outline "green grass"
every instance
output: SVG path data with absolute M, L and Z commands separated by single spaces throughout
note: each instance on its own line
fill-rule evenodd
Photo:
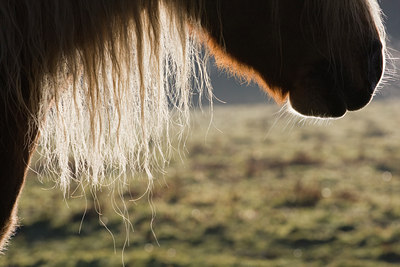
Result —
M 165 176 L 156 181 L 152 199 L 157 214 L 152 226 L 152 210 L 146 197 L 132 202 L 146 190 L 145 179 L 134 179 L 125 197 L 134 231 L 130 233 L 130 244 L 123 253 L 125 266 L 394 266 L 400 263 L 400 126 L 400 105 L 393 101 L 376 101 L 362 111 L 349 114 L 343 119 L 320 125 L 292 122 L 288 117 L 277 120 L 276 107 L 256 106 L 215 107 L 213 123 L 209 129 L 210 117 L 199 112 L 193 114 L 193 123 L 185 149 L 185 157 L 182 161 L 178 154 L 174 156 Z M 71 198 L 64 200 L 61 192 L 53 187 L 51 182 L 39 183 L 34 174 L 30 173 L 20 201 L 19 212 L 22 226 L 12 240 L 6 255 L 0 257 L 0 266 L 121 266 L 122 252 L 126 236 L 125 225 L 116 213 L 107 190 L 98 193 L 98 201 L 94 201 L 89 191 L 84 198 Z M 101 224 L 105 223 L 114 236 Z M 102 216 L 98 215 L 100 205 Z

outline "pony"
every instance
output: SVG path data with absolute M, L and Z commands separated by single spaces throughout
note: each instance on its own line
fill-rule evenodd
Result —
M 172 128 L 183 129 L 187 124 L 192 95 L 197 93 L 212 99 L 211 85 L 207 73 L 207 58 L 214 55 L 218 66 L 250 82 L 255 82 L 280 104 L 286 103 L 301 115 L 325 118 L 341 117 L 348 111 L 360 109 L 369 103 L 383 74 L 385 66 L 385 32 L 381 17 L 381 11 L 376 0 L 116 0 L 0 0 L 0 170 L 0 247 L 3 248 L 15 229 L 18 198 L 22 189 L 32 154 L 38 146 L 46 165 L 47 173 L 55 175 L 61 188 L 68 193 L 71 181 L 98 187 L 104 184 L 121 185 L 126 183 L 126 172 L 145 173 L 151 185 L 155 171 L 163 170 L 171 148 Z

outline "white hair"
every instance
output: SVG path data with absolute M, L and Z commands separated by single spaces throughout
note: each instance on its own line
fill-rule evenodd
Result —
M 40 135 L 39 144 L 39 152 L 42 156 L 42 162 L 45 166 L 43 175 L 51 175 L 66 193 L 72 180 L 93 186 L 110 185 L 115 181 L 125 185 L 127 173 L 145 173 L 151 182 L 154 172 L 162 171 L 169 158 L 171 128 L 179 135 L 188 123 L 189 107 L 194 90 L 201 95 L 205 87 L 211 100 L 211 87 L 207 71 L 207 57 L 202 50 L 202 46 L 194 32 L 200 29 L 199 23 L 194 19 L 196 15 L 182 9 L 182 4 L 177 3 L 181 0 L 171 1 L 129 1 L 126 13 L 119 9 L 117 14 L 107 14 L 108 0 L 91 1 L 90 9 L 81 16 L 77 16 L 78 8 L 70 6 L 68 1 L 55 1 L 54 6 L 45 7 L 54 17 L 54 30 L 58 35 L 51 45 L 58 45 L 61 51 L 55 59 L 45 54 L 46 42 L 32 37 L 32 53 L 39 52 L 39 57 L 34 59 L 35 72 L 40 74 L 30 80 L 31 87 L 38 90 L 29 108 L 34 110 L 32 128 L 38 127 Z M 32 31 L 39 18 L 39 1 L 27 1 L 26 4 L 32 11 L 27 19 L 33 24 Z M 66 27 L 84 27 L 86 31 L 81 33 L 66 30 Z M 81 0 L 79 6 L 83 7 L 90 2 Z

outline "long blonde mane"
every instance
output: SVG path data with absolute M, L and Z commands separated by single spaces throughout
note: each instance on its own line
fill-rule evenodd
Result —
M 9 88 L 17 86 L 20 101 L 32 114 L 32 128 L 38 127 L 40 132 L 39 149 L 45 161 L 47 174 L 55 174 L 60 187 L 66 191 L 73 179 L 96 186 L 117 181 L 125 185 L 126 172 L 143 172 L 152 180 L 153 171 L 161 170 L 168 159 L 170 128 L 182 128 L 187 125 L 191 96 L 196 89 L 200 93 L 211 88 L 200 43 L 193 32 L 201 28 L 197 19 L 199 1 L 168 0 L 122 1 L 96 0 L 65 1 L 57 0 L 45 2 L 25 0 L 18 3 L 26 6 L 26 25 L 20 22 L 20 14 L 9 12 L 10 8 L 0 4 L 0 12 L 5 15 L 7 24 L 1 26 L 10 28 L 9 32 L 21 33 L 28 42 L 26 53 L 32 55 L 28 78 L 31 102 L 24 102 L 21 85 L 9 84 Z M 18 58 L 18 38 L 3 35 L 1 41 L 6 45 L 1 48 Z M 22 79 L 22 77 L 11 77 L 21 72 L 23 62 L 16 60 L 9 71 L 10 81 Z

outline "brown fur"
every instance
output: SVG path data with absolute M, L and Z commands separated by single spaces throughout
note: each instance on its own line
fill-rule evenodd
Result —
M 263 89 L 279 104 L 283 104 L 287 97 L 287 95 L 279 88 L 273 88 L 264 80 L 259 72 L 252 67 L 244 63 L 240 62 L 234 57 L 226 53 L 222 47 L 218 43 L 218 42 L 208 35 L 206 35 L 199 38 L 206 43 L 210 53 L 212 54 L 218 67 L 226 70 L 232 75 L 239 79 L 245 80 L 248 84 L 252 83 L 256 83 Z

